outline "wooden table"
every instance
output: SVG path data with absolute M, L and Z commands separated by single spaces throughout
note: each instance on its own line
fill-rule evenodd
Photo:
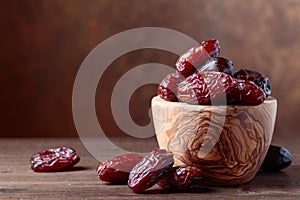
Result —
M 119 199 L 173 199 L 256 199 L 300 199 L 300 147 L 299 145 L 300 137 L 295 138 L 285 137 L 275 137 L 272 143 L 287 147 L 293 155 L 293 162 L 290 167 L 278 173 L 260 173 L 249 183 L 236 187 L 216 187 L 206 188 L 203 192 L 195 193 L 164 193 L 155 186 L 145 194 L 135 194 L 125 185 L 109 185 L 102 182 L 98 179 L 95 170 L 99 162 L 88 152 L 78 138 L 69 139 L 71 138 L 17 139 L 19 138 L 0 139 L 0 199 Z M 39 173 L 33 172 L 30 168 L 29 160 L 32 154 L 44 149 L 59 146 L 70 146 L 76 149 L 81 156 L 81 160 L 72 171 L 51 173 Z M 149 142 L 139 144 L 145 147 L 155 147 L 156 143 L 155 138 Z M 110 148 L 110 144 L 104 142 L 101 147 L 104 151 Z M 127 139 L 119 139 L 129 145 L 132 143 Z M 112 151 L 107 151 L 107 157 L 111 157 Z

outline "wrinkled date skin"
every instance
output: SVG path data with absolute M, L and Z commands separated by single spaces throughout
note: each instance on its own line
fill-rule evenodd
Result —
M 217 40 L 212 39 L 205 41 L 201 42 L 199 46 L 194 47 L 190 49 L 185 53 L 181 56 L 180 56 L 175 65 L 176 65 L 176 69 L 179 73 L 185 77 L 187 77 L 191 75 L 203 64 L 210 58 L 213 57 L 218 57 L 220 54 L 220 48 L 219 41 Z
M 277 172 L 283 169 L 288 167 L 292 162 L 292 156 L 291 154 L 286 148 L 272 145 L 270 145 L 269 149 L 260 169 L 261 171 L 268 172 Z
M 171 73 L 166 76 L 162 81 L 158 87 L 157 90 L 157 94 L 162 98 L 168 101 L 177 102 L 178 100 L 176 96 L 176 93 L 178 84 L 184 80 L 184 77 L 177 72 L 173 73 Z
M 197 189 L 201 187 L 201 169 L 191 166 L 176 166 L 178 167 L 173 167 L 171 171 L 164 176 L 157 184 L 163 189 L 165 190 L 176 191 L 190 191 L 194 189 Z
M 134 167 L 130 173 L 128 182 L 128 186 L 130 187 L 132 191 L 136 193 L 140 193 L 156 184 L 161 178 L 171 170 L 174 163 L 173 154 L 163 149 L 154 149 L 153 151 L 149 153 Z
M 143 157 L 141 155 L 137 154 L 126 154 L 124 155 L 118 156 L 110 160 L 105 161 L 99 164 L 97 168 L 97 173 L 100 180 L 114 184 L 127 184 L 129 174 L 132 169 L 137 163 L 141 161 Z
M 232 61 L 229 60 L 225 58 L 221 57 L 215 57 L 217 58 L 212 58 L 207 61 L 205 65 L 204 65 L 198 70 L 201 71 L 210 71 L 223 72 L 228 74 L 233 77 L 234 74 L 233 73 L 234 67 Z
M 264 93 L 261 88 L 258 87 L 254 82 L 245 80 L 237 79 L 234 78 L 233 84 L 228 94 L 227 95 L 227 103 L 230 105 L 254 105 L 252 106 L 258 105 L 264 102 L 265 98 L 266 98 Z
M 227 105 L 260 105 L 271 93 L 270 80 L 261 73 L 252 70 L 242 69 L 234 73 L 234 67 L 232 61 L 223 57 L 219 57 L 220 53 L 220 45 L 218 40 L 212 39 L 200 43 L 199 45 L 190 49 L 179 58 L 176 63 L 176 73 L 172 73 L 166 76 L 157 89 L 157 94 L 164 100 L 175 102 L 179 101 L 182 102 L 195 105 L 225 105 L 227 100 Z
M 66 147 L 60 147 L 62 148 L 57 148 L 49 149 L 45 150 L 33 155 L 30 161 L 32 165 L 31 167 L 34 171 L 39 172 L 45 172 L 62 171 L 70 169 L 74 165 L 79 162 L 80 158 L 74 149 Z
M 233 78 L 229 75 L 225 73 L 221 72 L 207 71 L 199 72 L 192 75 L 187 78 L 177 86 L 177 98 L 181 101 L 190 104 L 198 105 L 196 104 L 204 105 L 209 104 L 213 101 L 217 100 L 221 97 L 226 95 L 233 83 Z
M 258 72 L 251 70 L 246 69 L 242 69 L 234 73 L 234 77 L 240 79 L 251 81 L 252 81 L 262 89 L 265 94 L 266 98 L 267 97 L 271 94 L 271 90 L 270 81 L 268 77 L 266 77 L 262 74 Z

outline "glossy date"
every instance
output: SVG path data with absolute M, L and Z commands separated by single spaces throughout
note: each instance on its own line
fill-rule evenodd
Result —
M 204 41 L 199 44 L 199 45 L 188 50 L 187 52 L 180 56 L 175 65 L 176 65 L 176 69 L 179 73 L 185 77 L 187 77 L 191 75 L 199 68 L 209 59 L 213 57 L 218 57 L 220 54 L 220 48 L 219 41 L 214 39 Z
M 209 104 L 218 100 L 222 97 L 226 98 L 226 95 L 231 87 L 233 82 L 233 78 L 229 75 L 225 73 L 221 72 L 207 71 L 202 71 L 204 72 L 199 72 L 192 75 L 187 78 L 177 86 L 177 98 L 181 101 L 189 104 L 200 105 L 205 105 Z
M 271 90 L 270 81 L 268 77 L 266 77 L 262 74 L 258 72 L 252 70 L 246 69 L 242 69 L 234 73 L 234 77 L 240 79 L 245 80 L 252 81 L 258 86 L 262 89 L 265 94 L 266 97 L 270 96 L 271 92 Z
M 166 190 L 179 192 L 177 191 L 190 191 L 197 188 L 201 187 L 201 169 L 191 166 L 176 166 L 178 167 L 173 167 L 171 171 L 164 176 L 157 184 L 163 189 Z
M 162 98 L 168 101 L 176 102 L 178 101 L 177 96 L 177 92 L 176 94 L 178 84 L 184 80 L 184 77 L 177 72 L 176 72 L 168 74 L 165 78 L 164 78 L 160 84 L 157 89 L 157 94 Z
M 97 168 L 97 173 L 100 180 L 111 183 L 116 184 L 127 184 L 129 174 L 132 169 L 137 163 L 141 161 L 142 157 L 141 155 L 137 154 L 123 154 L 125 155 L 118 156 L 110 160 L 106 160 L 106 161 L 100 163 Z
M 229 90 L 228 94 L 227 95 L 227 103 L 230 105 L 252 105 L 254 106 L 263 103 L 266 97 L 262 89 L 257 86 L 256 84 L 251 81 L 238 79 L 233 79 L 233 84 Z
M 154 150 L 146 155 L 131 171 L 129 176 L 128 185 L 131 190 L 136 193 L 140 193 L 156 184 L 161 178 L 170 171 L 174 163 L 173 154 L 163 149 L 154 149 Z
M 67 170 L 74 166 L 75 164 L 79 162 L 80 158 L 74 149 L 67 147 L 60 147 L 62 148 L 58 148 L 48 149 L 35 154 L 32 156 L 30 161 L 32 170 L 36 171 L 37 172 L 43 172 L 62 171 Z

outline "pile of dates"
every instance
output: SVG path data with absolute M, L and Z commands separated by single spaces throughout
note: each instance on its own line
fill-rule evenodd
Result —
M 201 170 L 192 166 L 173 166 L 174 163 L 173 154 L 163 149 L 154 149 L 153 151 L 143 156 L 139 154 L 125 154 L 100 163 L 97 168 L 97 173 L 100 180 L 113 184 L 127 184 L 132 191 L 136 193 L 141 193 L 150 188 L 156 184 L 164 191 L 187 192 L 194 192 L 200 190 L 203 185 L 201 174 Z M 48 172 L 67 171 L 72 170 L 73 166 L 78 163 L 80 159 L 77 153 L 73 148 L 65 147 L 61 147 L 59 148 L 47 149 L 32 155 L 30 161 L 32 170 L 36 172 Z M 291 165 L 292 159 L 290 152 L 286 148 L 271 145 L 264 161 L 260 169 L 261 171 L 270 172 L 277 172 Z
M 220 104 L 237 105 L 260 105 L 270 95 L 271 91 L 269 78 L 258 72 L 248 69 L 244 69 L 234 72 L 233 62 L 226 58 L 220 57 L 220 46 L 218 40 L 211 39 L 211 40 L 201 42 L 199 45 L 190 49 L 179 58 L 176 63 L 176 71 L 167 75 L 160 84 L 157 89 L 157 94 L 162 98 L 168 101 L 176 102 L 178 101 L 190 104 L 199 105 L 216 105 Z
M 269 79 L 260 73 L 246 69 L 242 69 L 234 73 L 232 62 L 225 58 L 220 57 L 220 46 L 218 40 L 208 40 L 200 43 L 197 47 L 193 47 L 181 56 L 176 63 L 176 72 L 167 75 L 158 87 L 157 92 L 160 97 L 168 101 L 177 102 L 179 101 L 191 104 L 202 105 L 221 104 L 225 102 L 230 105 L 259 105 L 270 95 L 271 91 Z M 97 173 L 100 180 L 113 184 L 127 184 L 132 191 L 136 193 L 141 193 L 150 188 L 156 184 L 164 190 L 173 191 L 191 191 L 193 192 L 201 187 L 201 170 L 192 166 L 173 166 L 174 163 L 173 154 L 163 149 L 155 149 L 144 156 L 137 154 L 125 154 L 100 163 L 97 169 Z M 75 150 L 68 147 L 61 147 L 42 151 L 33 155 L 30 160 L 32 170 L 39 172 L 49 172 L 70 170 L 80 159 Z M 275 172 L 279 171 L 289 166 L 292 161 L 291 153 L 285 148 L 271 145 L 264 161 L 259 171 Z
M 100 180 L 113 184 L 127 184 L 132 191 L 136 193 L 141 193 L 150 188 L 156 184 L 164 191 L 185 192 L 192 192 L 199 191 L 203 185 L 201 174 L 201 169 L 191 166 L 173 166 L 174 163 L 173 154 L 163 149 L 154 149 L 153 151 L 145 155 L 144 157 L 138 154 L 125 154 L 103 162 L 101 162 L 97 168 L 97 173 Z M 261 171 L 270 172 L 274 172 L 279 171 L 291 165 L 292 159 L 290 152 L 286 148 L 271 145 L 269 149 L 266 157 L 260 169 Z
M 234 73 L 233 62 L 220 56 L 220 49 L 219 40 L 213 40 L 203 41 L 197 46 L 190 49 L 180 57 L 176 63 L 176 71 L 167 75 L 160 84 L 157 89 L 157 94 L 165 100 L 173 102 L 182 102 L 197 105 L 213 105 L 217 104 L 240 105 L 260 105 L 270 95 L 271 91 L 269 78 L 258 72 L 246 69 L 242 69 Z M 201 174 L 201 170 L 192 166 L 173 166 L 174 163 L 173 154 L 163 149 L 155 149 L 143 157 L 138 154 L 125 154 L 103 162 L 98 165 L 97 172 L 100 180 L 114 184 L 127 184 L 132 191 L 136 193 L 141 193 L 150 188 L 156 184 L 164 190 L 173 191 L 190 191 L 194 192 L 203 186 Z M 279 171 L 285 168 L 291 164 L 291 154 L 286 148 L 271 145 L 264 161 L 260 169 L 262 171 Z

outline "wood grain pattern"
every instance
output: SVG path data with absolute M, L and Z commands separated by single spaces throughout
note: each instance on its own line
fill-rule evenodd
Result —
M 195 166 L 201 169 L 203 178 L 200 184 L 209 185 L 234 185 L 244 183 L 250 181 L 257 172 L 265 156 L 272 139 L 276 116 L 277 102 L 273 97 L 269 98 L 263 103 L 258 106 L 205 106 L 189 105 L 184 103 L 170 102 L 164 100 L 157 96 L 152 99 L 152 109 L 155 128 L 158 142 L 160 147 L 168 150 L 174 153 L 176 165 L 190 165 Z
M 172 199 L 176 200 L 183 199 L 218 199 L 233 200 L 268 199 L 298 199 L 300 195 L 300 156 L 299 137 L 281 137 L 274 140 L 274 144 L 287 147 L 293 155 L 293 162 L 290 167 L 278 173 L 258 173 L 251 182 L 235 187 L 206 187 L 201 193 L 164 193 L 155 186 L 145 194 L 135 194 L 125 185 L 109 185 L 99 181 L 96 172 L 96 168 L 99 162 L 90 155 L 78 139 L 61 138 L 61 139 L 50 138 L 38 139 L 0 139 L 0 199 L 6 200 L 7 199 L 109 199 L 113 200 L 144 199 L 154 200 L 165 199 Z M 54 173 L 36 173 L 31 170 L 29 160 L 31 155 L 43 149 L 58 146 L 70 146 L 76 149 L 81 157 L 81 160 L 73 171 Z M 111 144 L 101 143 L 101 147 L 105 157 L 109 158 L 113 156 Z M 156 139 L 154 139 L 146 143 L 143 142 L 134 144 L 146 149 L 157 145 Z M 118 138 L 119 141 L 129 146 L 132 144 L 130 139 Z

